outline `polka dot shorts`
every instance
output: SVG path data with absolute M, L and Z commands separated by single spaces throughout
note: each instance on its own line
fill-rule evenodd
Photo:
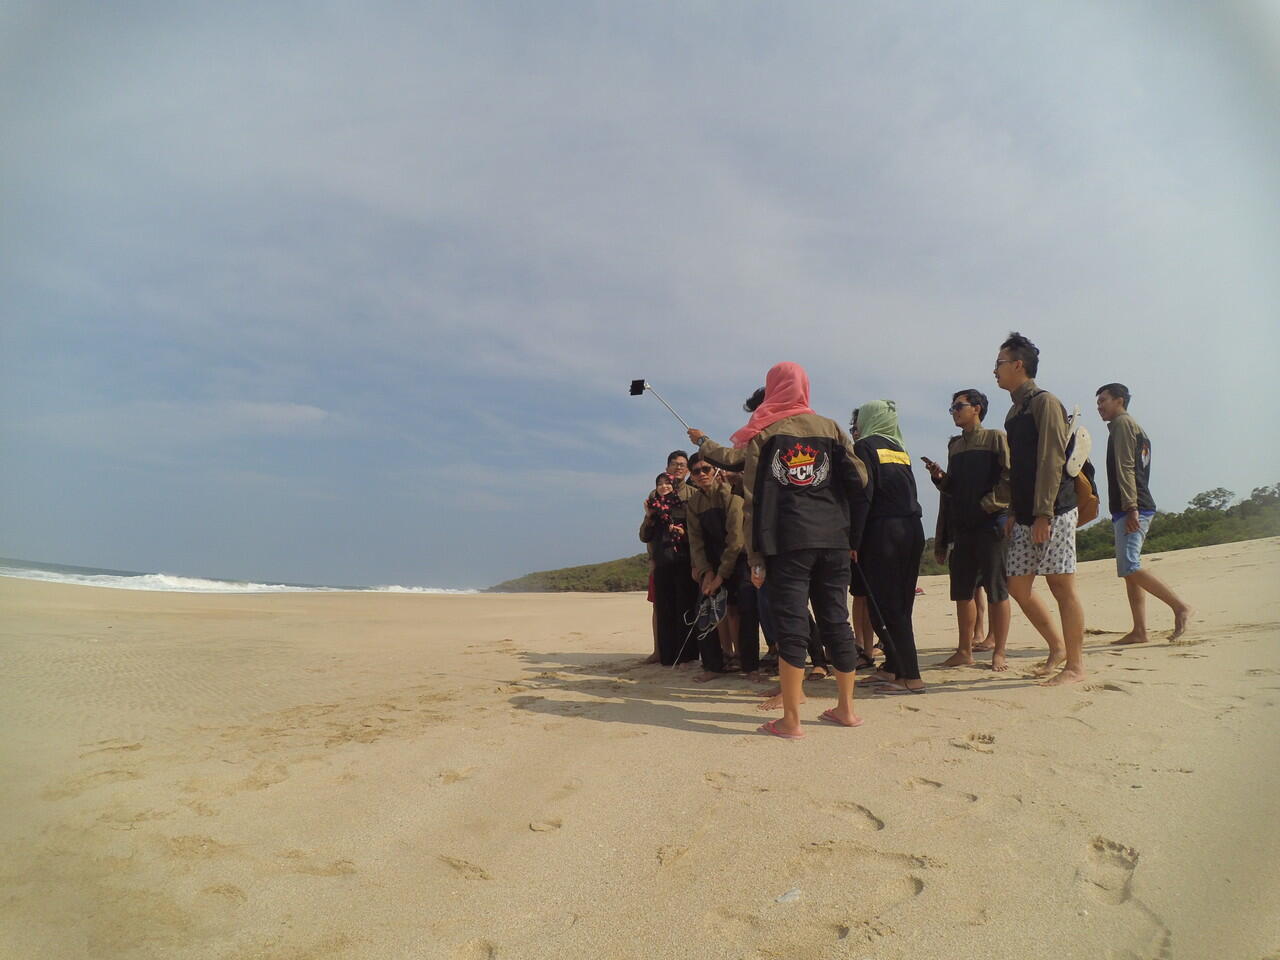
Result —
M 1070 574 L 1076 571 L 1076 532 L 1077 510 L 1073 509 L 1052 519 L 1049 540 L 1042 544 L 1035 544 L 1032 539 L 1032 526 L 1015 523 L 1011 534 L 1006 544 L 1006 576 Z

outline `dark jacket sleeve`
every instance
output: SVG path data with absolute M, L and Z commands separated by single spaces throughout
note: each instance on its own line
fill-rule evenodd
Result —
M 849 503 L 850 517 L 849 538 L 850 550 L 859 550 L 874 491 L 874 481 L 873 476 L 867 465 L 858 455 L 855 447 L 847 435 L 840 431 L 838 444 L 835 449 L 844 453 L 842 464 L 841 477 Z

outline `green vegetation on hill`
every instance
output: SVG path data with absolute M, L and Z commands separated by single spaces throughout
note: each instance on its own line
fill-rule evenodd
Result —
M 1230 506 L 1235 494 L 1220 487 L 1194 496 L 1181 513 L 1159 513 L 1154 517 L 1144 549 L 1148 553 L 1176 550 L 1280 535 L 1280 487 L 1280 483 L 1271 486 L 1255 488 L 1248 499 Z M 489 592 L 613 592 L 646 590 L 648 577 L 647 555 L 642 553 L 632 557 L 601 563 L 533 573 L 490 587 Z M 1104 513 L 1100 520 L 1081 531 L 1077 538 L 1077 553 L 1080 562 L 1114 557 L 1113 527 Z M 946 574 L 947 568 L 934 562 L 932 537 L 926 543 L 921 565 L 921 575 Z
M 1183 512 L 1158 512 L 1153 519 L 1143 553 L 1153 553 L 1276 536 L 1280 536 L 1280 483 L 1272 486 L 1255 488 L 1248 499 L 1230 507 L 1235 494 L 1223 488 L 1218 488 L 1195 495 Z M 1080 561 L 1114 558 L 1114 532 L 1104 505 L 1099 520 L 1080 531 L 1077 536 L 1077 556 Z M 927 541 L 921 564 L 921 575 L 945 574 L 947 567 L 936 563 L 933 556 L 933 538 Z
M 1222 487 L 1193 496 L 1186 510 L 1179 513 L 1156 513 L 1144 546 L 1144 553 L 1162 552 L 1280 535 L 1280 483 L 1269 487 L 1254 488 L 1250 497 L 1232 506 L 1227 506 L 1236 495 Z M 1077 541 L 1078 559 L 1082 561 L 1114 557 L 1114 534 L 1108 515 L 1103 514 L 1101 521 L 1079 534 Z
M 489 587 L 487 592 L 614 592 L 647 590 L 648 578 L 648 558 L 646 552 L 628 558 L 555 570 L 536 572 Z

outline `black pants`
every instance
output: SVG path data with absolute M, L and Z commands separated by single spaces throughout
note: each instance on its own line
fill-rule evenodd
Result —
M 804 549 L 767 557 L 766 579 L 771 617 L 776 630 L 779 656 L 789 664 L 803 669 L 809 649 L 810 638 L 808 609 L 811 602 L 819 635 L 836 671 L 852 672 L 856 665 L 853 638 L 846 599 L 850 577 L 849 552 L 843 549 Z
M 922 523 L 919 517 L 882 517 L 869 519 L 864 532 L 858 563 L 880 616 L 873 618 L 877 634 L 881 639 L 886 655 L 882 669 L 902 680 L 921 679 L 912 623 L 912 615 L 924 539 Z
M 759 669 L 760 637 L 760 629 L 762 624 L 760 591 L 752 584 L 748 576 L 737 581 L 736 604 L 739 616 L 738 651 L 741 670 L 745 672 L 753 672 Z
M 692 580 L 690 562 L 685 559 L 656 567 L 654 571 L 654 608 L 657 621 L 660 660 L 663 665 L 673 666 L 683 643 L 685 651 L 680 656 L 680 663 L 697 658 L 699 654 L 698 645 L 690 634 L 690 627 L 685 621 L 692 618 L 692 612 L 696 606 L 699 593 L 696 583 Z

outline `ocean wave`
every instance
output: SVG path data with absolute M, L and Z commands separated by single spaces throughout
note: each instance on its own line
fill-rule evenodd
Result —
M 76 570 L 4 565 L 0 565 L 0 576 L 48 582 L 131 590 L 195 593 L 251 594 L 260 593 L 371 592 L 458 595 L 476 594 L 476 590 L 388 585 L 368 587 L 306 585 L 223 580 L 183 576 L 161 573 L 131 573 L 120 571 L 89 572 L 87 568 Z

